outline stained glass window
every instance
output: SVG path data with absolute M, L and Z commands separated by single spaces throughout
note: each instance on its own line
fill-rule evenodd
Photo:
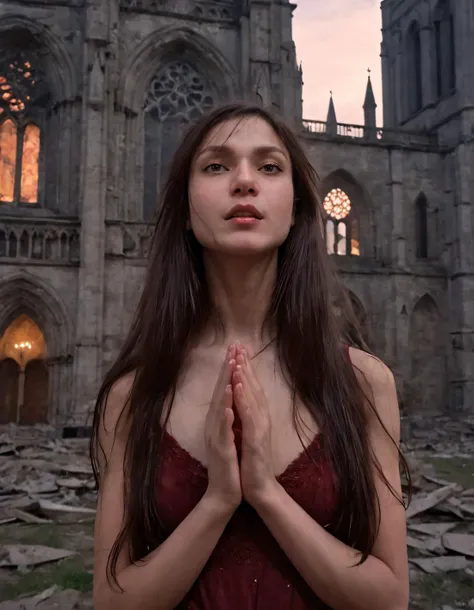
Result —
M 44 105 L 48 98 L 48 90 L 41 70 L 35 67 L 31 51 L 19 48 L 2 48 L 0 63 L 0 107 L 14 116 L 19 116 L 27 114 L 29 109 L 32 105 Z
M 49 91 L 39 63 L 34 39 L 27 33 L 16 31 L 9 37 L 4 37 L 0 51 L 0 202 L 34 204 L 38 202 L 40 146 L 41 147 L 40 119 L 49 102 Z
M 33 203 L 37 202 L 38 196 L 38 177 L 40 145 L 40 129 L 35 125 L 31 123 L 26 126 L 24 131 L 23 142 L 23 150 L 21 162 L 22 164 L 20 201 L 28 203 Z
M 15 175 L 17 151 L 17 128 L 11 119 L 8 119 L 0 124 L 0 201 L 5 202 L 10 202 L 14 200 L 15 180 Z
M 345 192 L 339 188 L 334 188 L 326 196 L 324 200 L 324 209 L 328 215 L 337 220 L 342 219 L 349 215 L 351 208 L 351 201 Z
M 359 231 L 358 219 L 354 215 L 352 203 L 348 195 L 340 188 L 333 188 L 326 196 L 323 203 L 323 206 L 328 218 L 326 220 L 326 243 L 328 253 L 343 256 L 349 255 L 356 256 L 360 256 Z

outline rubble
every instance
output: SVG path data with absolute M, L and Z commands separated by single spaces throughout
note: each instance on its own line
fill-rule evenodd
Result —
M 10 523 L 16 520 L 39 523 L 54 519 L 60 519 L 62 515 L 73 515 L 77 518 L 90 517 L 95 514 L 96 495 L 94 491 L 95 486 L 92 470 L 87 452 L 88 441 L 84 439 L 74 439 L 64 440 L 35 437 L 29 438 L 14 438 L 4 433 L 0 437 L 0 524 Z
M 409 550 L 410 574 L 414 578 L 422 574 L 442 574 L 443 580 L 449 572 L 464 574 L 474 582 L 474 480 L 464 476 L 465 484 L 455 483 L 444 474 L 439 474 L 431 462 L 431 458 L 474 460 L 474 420 L 454 421 L 443 418 L 425 418 L 411 424 L 412 437 L 401 447 L 408 460 L 413 480 L 413 496 L 407 511 L 407 545 Z M 0 433 L 0 540 L 2 528 L 11 523 L 22 523 L 29 527 L 60 523 L 81 523 L 94 520 L 96 500 L 95 486 L 89 459 L 87 439 L 60 440 L 51 436 L 38 434 L 33 430 L 31 437 Z M 0 570 L 29 569 L 45 561 L 54 562 L 73 555 L 71 550 L 38 545 L 0 545 Z M 0 602 L 0 610 L 50 610 L 57 608 L 68 610 L 83 608 L 84 598 L 79 599 L 75 591 L 60 591 L 53 587 L 38 595 L 7 602 Z M 456 600 L 450 600 L 453 608 L 459 605 Z
M 57 587 L 52 587 L 35 596 L 13 601 L 0 602 L 0 610 L 80 610 L 81 607 L 85 610 L 86 606 L 80 605 L 80 592 L 70 589 L 57 592 Z M 92 605 L 88 605 L 87 608 L 92 609 Z
M 0 545 L 0 567 L 6 567 L 27 568 L 45 563 L 56 561 L 75 555 L 75 552 L 64 549 L 57 549 L 40 545 Z
M 414 494 L 406 513 L 407 517 L 409 560 L 412 568 L 417 569 L 428 574 L 432 574 L 464 571 L 469 576 L 474 568 L 474 488 L 465 489 L 460 485 L 437 475 L 431 460 L 435 458 L 449 460 L 455 458 L 468 461 L 474 458 L 474 420 L 455 421 L 439 417 L 437 421 L 429 420 L 429 427 L 421 421 L 411 430 L 413 434 L 404 449 L 407 456 L 412 476 Z

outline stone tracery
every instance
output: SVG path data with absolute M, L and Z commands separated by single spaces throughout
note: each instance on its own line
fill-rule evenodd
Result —
M 202 114 L 213 107 L 214 103 L 213 98 L 207 87 L 203 78 L 188 62 L 176 61 L 159 70 L 152 81 L 146 97 L 145 106 L 145 112 L 154 112 L 158 121 L 163 122 L 171 118 L 177 118 L 186 122 L 196 119 Z

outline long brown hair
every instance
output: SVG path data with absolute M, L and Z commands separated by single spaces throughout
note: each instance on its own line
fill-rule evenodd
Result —
M 295 223 L 279 251 L 277 282 L 267 319 L 276 328 L 275 347 L 294 398 L 298 397 L 310 410 L 324 435 L 324 446 L 338 482 L 339 500 L 335 519 L 329 529 L 336 537 L 360 551 L 364 562 L 376 540 L 380 516 L 372 469 L 373 462 L 390 488 L 370 449 L 366 405 L 371 402 L 364 393 L 342 348 L 342 331 L 332 305 L 334 276 L 323 235 L 323 219 L 317 176 L 294 132 L 275 114 L 258 106 L 236 103 L 222 107 L 203 117 L 184 135 L 172 161 L 159 206 L 150 249 L 149 264 L 142 295 L 123 349 L 105 379 L 99 392 L 94 415 L 91 443 L 91 458 L 98 487 L 104 473 L 99 470 L 99 431 L 108 394 L 113 384 L 128 373 L 135 373 L 126 413 L 129 432 L 124 465 L 125 478 L 124 525 L 109 556 L 109 572 L 116 582 L 117 558 L 124 544 L 129 545 L 131 561 L 137 562 L 163 541 L 164 534 L 156 508 L 156 476 L 161 444 L 161 422 L 164 408 L 171 408 L 187 350 L 214 313 L 211 304 L 204 270 L 202 248 L 186 225 L 189 215 L 188 187 L 191 165 L 196 151 L 211 130 L 225 121 L 236 118 L 260 117 L 272 127 L 289 152 L 292 162 L 295 197 Z M 357 345 L 360 334 L 351 332 L 351 343 Z

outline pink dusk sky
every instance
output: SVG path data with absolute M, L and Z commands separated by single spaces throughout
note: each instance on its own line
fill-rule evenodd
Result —
M 293 32 L 298 61 L 302 62 L 304 83 L 303 94 L 304 103 L 303 114 L 305 119 L 326 120 L 330 91 L 332 90 L 338 123 L 363 124 L 363 104 L 369 67 L 377 106 L 377 124 L 382 126 L 382 100 L 380 51 L 381 35 L 381 23 L 380 0 L 296 0 L 298 5 L 294 13 Z

